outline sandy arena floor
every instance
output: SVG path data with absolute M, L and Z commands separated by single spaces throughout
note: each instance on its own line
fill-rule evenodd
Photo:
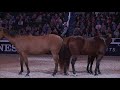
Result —
M 87 56 L 81 56 L 76 63 L 75 68 L 76 66 L 77 76 L 74 76 L 71 72 L 71 65 L 70 67 L 70 71 L 68 76 L 62 75 L 64 74 L 57 73 L 57 75 L 53 77 L 52 75 L 54 68 L 54 64 L 53 60 L 51 56 L 41 55 L 43 56 L 30 56 L 28 57 L 29 63 L 29 67 L 31 71 L 30 76 L 26 77 L 25 76 L 26 72 L 26 68 L 24 64 L 24 71 L 22 75 L 18 75 L 19 70 L 20 72 L 19 55 L 11 54 L 1 54 L 0 57 L 0 78 L 120 78 L 120 56 L 106 56 L 102 59 L 100 67 L 101 71 L 102 74 L 97 76 L 91 75 L 86 72 L 87 58 Z M 94 61 L 93 69 L 94 71 L 95 66 L 95 62 Z

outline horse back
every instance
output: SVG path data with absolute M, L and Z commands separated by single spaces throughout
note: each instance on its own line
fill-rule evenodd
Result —
M 62 45 L 63 41 L 63 39 L 57 35 L 51 34 L 50 35 L 38 36 L 32 36 L 18 37 L 16 40 L 17 44 L 16 45 L 15 44 L 17 51 L 22 52 L 31 53 L 36 54 L 43 53 L 47 53 L 52 50 L 52 51 L 56 51 L 53 53 L 58 53 Z
M 69 44 L 67 44 L 69 47 L 72 54 L 73 55 L 96 55 L 94 54 L 101 52 L 99 53 L 103 53 L 105 49 L 105 45 L 103 40 L 101 38 L 97 37 L 93 38 L 95 37 L 87 38 L 86 38 L 79 36 L 73 36 L 68 38 L 67 37 L 66 42 Z
M 72 37 L 68 37 L 65 42 L 66 42 L 66 43 L 70 50 L 72 54 L 80 54 L 80 52 L 82 49 L 84 45 L 85 41 L 83 37 L 79 36 L 70 36 Z

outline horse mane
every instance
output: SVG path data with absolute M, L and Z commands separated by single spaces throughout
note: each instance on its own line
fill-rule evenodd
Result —
M 112 37 L 108 35 L 106 39 L 106 41 L 107 47 L 112 41 Z
M 98 39 L 103 39 L 107 46 L 112 42 L 112 34 L 110 33 L 106 34 L 108 35 L 97 36 L 93 38 L 97 39 L 100 38 Z

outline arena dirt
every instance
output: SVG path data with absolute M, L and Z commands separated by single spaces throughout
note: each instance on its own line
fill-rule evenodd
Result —
M 75 66 L 77 73 L 76 75 L 73 75 L 71 71 L 71 65 L 70 67 L 70 71 L 68 76 L 66 76 L 60 73 L 57 73 L 57 75 L 53 77 L 52 75 L 54 68 L 54 62 L 51 56 L 46 55 L 34 56 L 30 56 L 28 57 L 29 63 L 29 67 L 31 71 L 30 76 L 26 77 L 25 76 L 26 72 L 26 68 L 24 64 L 24 71 L 22 75 L 18 75 L 18 73 L 20 70 L 19 55 L 15 54 L 1 54 L 0 57 L 0 78 L 120 78 L 120 56 L 106 56 L 102 59 L 100 67 L 101 71 L 102 74 L 97 76 L 92 75 L 87 73 L 86 70 L 87 60 L 87 56 L 80 56 Z M 95 67 L 95 61 L 93 65 L 93 71 Z

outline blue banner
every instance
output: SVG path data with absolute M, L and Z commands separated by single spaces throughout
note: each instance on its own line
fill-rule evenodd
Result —
M 0 54 L 17 54 L 16 48 L 13 46 L 15 45 L 13 45 L 9 42 L 6 40 L 1 40 L 0 43 Z
M 120 46 L 117 44 L 110 44 L 108 48 L 106 50 L 106 55 L 109 56 L 119 56 L 120 54 Z

